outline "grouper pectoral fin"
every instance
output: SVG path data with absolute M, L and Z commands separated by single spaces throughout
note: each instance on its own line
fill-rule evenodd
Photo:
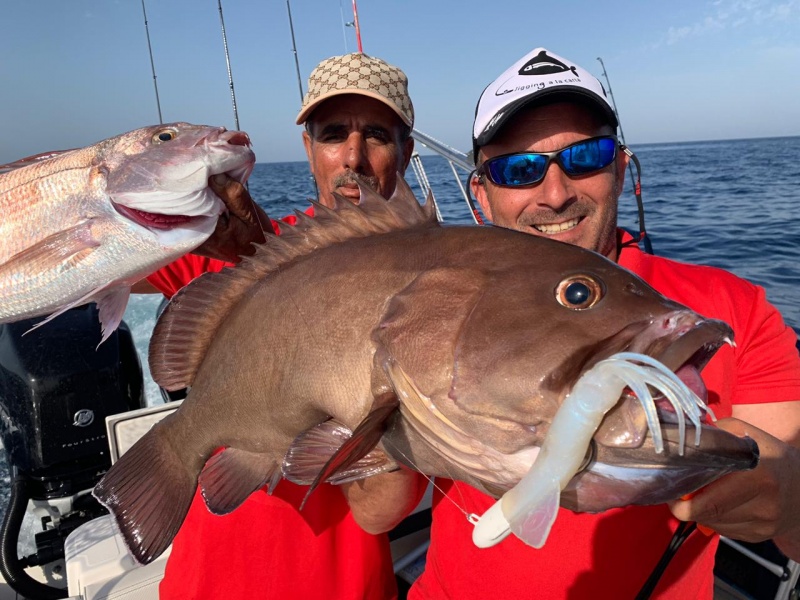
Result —
M 353 433 L 350 429 L 332 418 L 301 433 L 294 441 L 287 452 L 282 465 L 283 476 L 290 481 L 299 485 L 311 485 L 317 476 L 345 442 L 351 438 Z M 381 473 L 396 470 L 399 465 L 378 448 L 374 449 L 345 469 L 340 469 L 327 479 L 328 483 L 338 484 L 350 482 Z
M 399 401 L 395 393 L 387 392 L 375 398 L 372 407 L 367 415 L 356 428 L 349 439 L 343 443 L 318 474 L 309 489 L 300 508 L 304 505 L 311 493 L 318 485 L 344 470 L 366 455 L 376 446 L 386 429 L 389 420 L 399 406 Z
M 246 451 L 237 448 L 229 447 L 209 459 L 199 477 L 202 495 L 210 512 L 219 515 L 229 514 L 243 503 L 251 493 L 268 484 L 270 493 L 281 476 L 279 465 L 266 454 Z

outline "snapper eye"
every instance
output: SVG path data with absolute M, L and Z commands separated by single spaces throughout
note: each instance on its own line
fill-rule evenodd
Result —
M 557 301 L 564 307 L 574 310 L 584 310 L 592 307 L 603 297 L 605 292 L 601 283 L 593 277 L 586 275 L 574 275 L 568 277 L 560 282 L 555 293 Z
M 177 132 L 173 129 L 166 129 L 160 131 L 153 135 L 152 139 L 154 143 L 159 143 L 166 142 L 174 140 L 177 136 Z

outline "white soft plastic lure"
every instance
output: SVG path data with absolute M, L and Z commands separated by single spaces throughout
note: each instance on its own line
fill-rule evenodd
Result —
M 619 353 L 596 364 L 579 379 L 552 420 L 549 432 L 532 467 L 516 486 L 507 492 L 481 517 L 473 516 L 473 541 L 479 548 L 491 547 L 512 533 L 529 545 L 539 549 L 544 545 L 557 514 L 561 492 L 581 467 L 591 440 L 607 412 L 617 404 L 623 390 L 628 386 L 641 402 L 657 453 L 663 452 L 663 441 L 654 399 L 649 386 L 661 393 L 675 408 L 679 429 L 679 454 L 683 453 L 686 430 L 685 417 L 689 418 L 695 429 L 695 445 L 699 445 L 703 412 L 713 415 L 709 408 L 671 371 L 652 357 L 634 353 Z

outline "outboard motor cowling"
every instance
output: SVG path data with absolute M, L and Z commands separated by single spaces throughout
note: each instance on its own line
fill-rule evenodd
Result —
M 105 512 L 89 492 L 110 466 L 105 416 L 144 407 L 142 370 L 130 330 L 124 322 L 102 345 L 98 311 L 93 303 L 68 310 L 42 327 L 30 330 L 41 318 L 0 325 L 0 438 L 5 449 L 12 477 L 11 497 L 0 535 L 0 571 L 17 592 L 31 599 L 66 597 L 66 591 L 47 586 L 29 577 L 24 570 L 25 566 L 41 565 L 63 557 L 63 541 L 70 532 L 83 523 Z M 46 508 L 45 531 L 36 534 L 37 554 L 20 559 L 16 554 L 22 518 L 29 501 Z

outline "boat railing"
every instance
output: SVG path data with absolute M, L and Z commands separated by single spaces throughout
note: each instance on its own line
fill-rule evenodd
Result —
M 444 158 L 448 163 L 462 196 L 468 207 L 473 218 L 477 222 L 470 197 L 464 180 L 461 175 L 466 174 L 465 180 L 474 170 L 474 166 L 469 155 L 450 146 L 414 128 L 412 135 L 415 141 Z M 415 150 L 411 160 L 411 166 L 424 196 L 432 192 L 430 184 L 419 154 Z M 434 203 L 436 207 L 438 221 L 443 221 L 434 195 Z M 464 173 L 459 173 L 459 169 Z

